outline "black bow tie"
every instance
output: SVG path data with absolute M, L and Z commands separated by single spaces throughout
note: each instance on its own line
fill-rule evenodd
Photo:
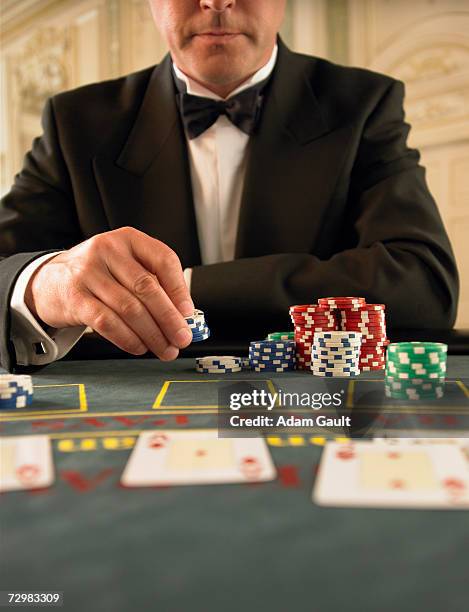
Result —
M 175 76 L 176 85 L 180 91 L 177 95 L 177 101 L 185 128 L 190 139 L 196 138 L 214 124 L 221 114 L 225 114 L 230 120 L 235 125 L 246 134 L 252 134 L 259 117 L 263 99 L 262 92 L 268 79 L 241 92 L 225 100 L 217 100 L 184 93 L 185 85 Z

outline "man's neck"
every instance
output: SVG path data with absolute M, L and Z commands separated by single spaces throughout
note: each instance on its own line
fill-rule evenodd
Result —
M 204 82 L 194 77 L 189 74 L 186 75 L 200 85 L 206 89 L 214 93 L 222 98 L 226 98 L 235 90 L 241 85 L 253 76 L 257 70 L 256 70 L 241 79 L 228 84 L 221 85 L 210 83 Z

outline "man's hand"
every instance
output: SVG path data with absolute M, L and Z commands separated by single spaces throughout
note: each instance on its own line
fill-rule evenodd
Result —
M 123 350 L 138 355 L 150 350 L 162 360 L 176 359 L 180 348 L 188 346 L 192 339 L 192 334 L 183 317 L 193 314 L 194 306 L 185 282 L 179 258 L 167 245 L 133 228 L 126 227 L 97 235 L 60 254 L 44 263 L 31 278 L 26 291 L 25 302 L 32 314 L 48 325 L 57 328 L 87 325 Z

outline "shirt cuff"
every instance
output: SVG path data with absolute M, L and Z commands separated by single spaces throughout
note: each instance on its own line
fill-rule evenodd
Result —
M 191 288 L 192 268 L 185 268 L 183 272 L 185 281 L 188 289 L 190 293 Z
M 46 332 L 25 304 L 25 296 L 26 288 L 33 274 L 44 262 L 57 256 L 60 252 L 54 252 L 39 257 L 29 264 L 20 274 L 14 286 L 10 303 L 11 321 L 11 339 L 15 348 L 17 364 L 22 366 L 35 365 L 45 365 L 61 358 L 66 355 L 82 336 L 86 328 L 85 326 L 73 327 L 60 329 L 50 328 Z

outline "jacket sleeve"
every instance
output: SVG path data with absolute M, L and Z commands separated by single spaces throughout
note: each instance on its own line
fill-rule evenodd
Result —
M 329 259 L 320 259 L 312 253 L 268 255 L 193 268 L 191 292 L 196 304 L 218 319 L 235 321 L 244 328 L 261 330 L 288 324 L 288 305 L 315 302 L 320 296 L 363 295 L 369 303 L 386 303 L 388 321 L 393 328 L 451 328 L 455 321 L 458 297 L 458 276 L 454 256 L 438 210 L 426 184 L 424 168 L 419 165 L 419 151 L 408 148 L 406 142 L 410 126 L 405 122 L 403 108 L 404 86 L 401 81 L 393 81 L 365 122 L 350 174 L 346 216 L 341 230 L 347 235 L 343 250 L 337 250 Z
M 15 366 L 15 352 L 10 339 L 11 325 L 10 301 L 14 285 L 22 270 L 32 261 L 43 254 L 66 249 L 79 240 L 79 223 L 76 215 L 70 178 L 62 154 L 54 116 L 53 103 L 50 99 L 46 105 L 42 116 L 43 135 L 35 139 L 31 151 L 26 155 L 22 169 L 16 176 L 11 191 L 3 197 L 0 203 L 0 365 L 11 371 Z

